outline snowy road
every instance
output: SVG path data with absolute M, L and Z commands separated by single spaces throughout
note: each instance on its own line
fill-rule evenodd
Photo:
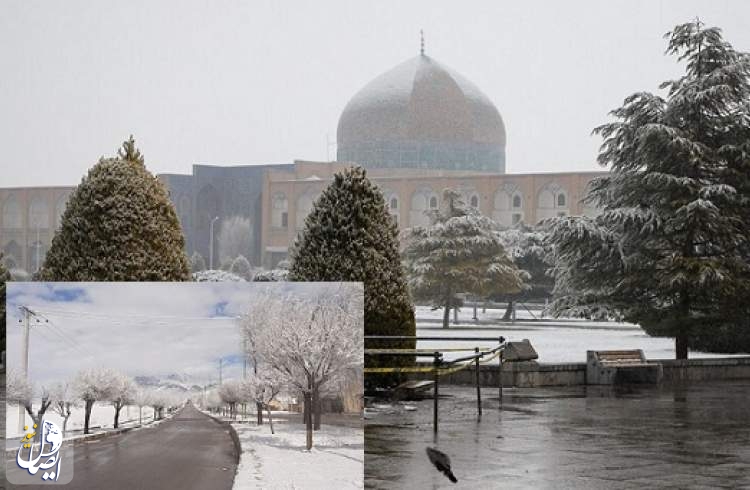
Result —
M 75 446 L 74 474 L 73 481 L 63 488 L 89 490 L 148 490 L 152 489 L 211 490 L 231 489 L 236 468 L 236 453 L 228 429 L 188 404 L 181 412 L 171 419 L 151 429 L 139 430 Z M 21 490 L 30 490 L 44 487 L 24 485 L 9 487 Z

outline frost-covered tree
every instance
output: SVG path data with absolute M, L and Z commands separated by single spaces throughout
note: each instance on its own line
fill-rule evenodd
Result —
M 133 402 L 133 398 L 135 391 L 135 386 L 131 378 L 119 372 L 112 381 L 112 386 L 107 400 L 112 403 L 114 410 L 114 423 L 113 425 L 116 430 L 119 426 L 119 415 L 122 408 L 127 405 Z
M 184 239 L 179 221 L 164 185 L 146 169 L 143 157 L 131 137 L 114 158 L 103 158 L 91 169 L 71 195 L 61 219 L 61 225 L 54 237 L 40 273 L 41 280 L 56 281 L 184 281 L 190 278 L 189 263 L 184 250 Z
M 19 371 L 12 369 L 7 372 L 6 383 L 6 398 L 8 402 L 17 404 L 23 407 L 31 418 L 35 425 L 41 427 L 41 420 L 53 401 L 47 388 L 43 386 L 37 389 L 33 385 L 30 381 L 23 376 Z M 35 431 L 34 440 L 38 442 L 40 439 L 41 431 Z M 38 408 L 35 413 L 33 409 L 35 402 L 38 402 Z
M 414 227 L 409 235 L 405 252 L 410 287 L 415 298 L 430 301 L 434 309 L 443 308 L 443 327 L 448 329 L 450 309 L 460 306 L 459 293 L 472 293 L 478 296 L 514 293 L 520 291 L 528 274 L 518 269 L 508 255 L 494 229 L 496 225 L 488 218 L 480 215 L 477 210 L 465 204 L 459 192 L 447 188 L 443 193 L 440 209 L 429 212 L 431 223 L 428 227 Z
M 72 386 L 68 381 L 60 382 L 53 385 L 50 390 L 50 398 L 52 401 L 52 410 L 63 419 L 62 432 L 65 438 L 67 423 L 72 413 L 73 409 L 79 407 L 79 400 L 74 391 Z
M 10 274 L 5 266 L 3 254 L 0 250 L 0 325 L 3 329 L 0 333 L 2 337 L 0 341 L 1 343 L 1 351 L 5 353 L 6 347 L 6 282 L 10 280 Z
M 706 28 L 698 21 L 676 26 L 668 35 L 668 53 L 687 65 L 683 77 L 660 84 L 666 95 L 639 92 L 626 98 L 623 106 L 612 111 L 613 121 L 594 130 L 604 138 L 598 160 L 612 169 L 610 175 L 595 180 L 586 199 L 604 211 L 599 217 L 561 218 L 551 225 L 551 239 L 555 246 L 556 312 L 581 313 L 615 311 L 627 320 L 641 324 L 650 335 L 675 337 L 676 358 L 685 360 L 692 338 L 721 333 L 717 325 L 735 324 L 737 332 L 748 332 L 748 286 L 750 278 L 750 65 L 750 55 L 735 51 L 722 37 L 719 28 Z
M 291 296 L 274 298 L 272 309 L 275 313 L 270 321 L 257 334 L 258 347 L 265 364 L 271 371 L 270 376 L 277 376 L 292 390 L 303 394 L 305 402 L 305 419 L 307 427 L 307 449 L 312 447 L 313 414 L 312 409 L 315 399 L 326 384 L 333 382 L 353 367 L 361 366 L 363 359 L 363 325 L 361 304 L 364 300 L 356 300 L 362 289 L 353 284 L 341 285 L 340 293 L 309 300 Z M 353 307 L 342 306 L 336 296 L 348 298 L 343 302 Z
M 233 260 L 239 256 L 249 257 L 253 257 L 253 233 L 251 223 L 249 219 L 241 216 L 233 216 L 226 219 L 222 220 L 220 230 L 217 238 L 220 262 L 222 264 L 227 263 L 231 266 Z
M 271 411 L 271 404 L 282 390 L 285 387 L 281 377 L 277 375 L 270 370 L 267 370 L 260 373 L 256 373 L 251 377 L 242 381 L 241 388 L 244 394 L 242 399 L 254 401 L 259 410 L 266 409 L 271 433 L 274 434 L 273 422 Z
M 73 389 L 76 394 L 77 398 L 84 402 L 84 434 L 88 434 L 91 411 L 95 402 L 108 400 L 111 396 L 112 392 L 115 387 L 115 382 L 118 377 L 118 373 L 108 368 L 91 368 L 80 371 L 76 376 L 73 382 Z
M 241 277 L 244 279 L 249 280 L 252 278 L 252 267 L 250 263 L 247 258 L 242 255 L 238 255 L 233 261 L 229 271 L 231 273 Z
M 142 413 L 143 407 L 151 406 L 151 399 L 149 390 L 142 388 L 136 388 L 133 393 L 132 398 L 132 403 L 139 408 L 139 425 L 142 425 Z
M 190 263 L 191 273 L 195 273 L 207 270 L 206 269 L 206 264 L 204 259 L 202 255 L 196 251 L 192 255 L 190 258 Z
M 397 225 L 389 213 L 381 191 L 367 178 L 365 170 L 360 167 L 354 167 L 336 174 L 333 181 L 321 194 L 306 219 L 304 229 L 292 249 L 289 281 L 362 281 L 365 287 L 364 326 L 366 335 L 391 335 L 414 336 L 416 331 L 414 312 L 400 259 Z M 367 367 L 407 365 L 415 361 L 411 357 L 367 356 Z M 367 375 L 366 381 L 369 386 L 392 384 L 401 380 L 398 376 Z M 415 341 L 379 341 L 377 346 L 383 348 L 415 348 Z
M 246 400 L 245 396 L 246 392 L 243 387 L 240 381 L 236 380 L 227 380 L 219 387 L 218 392 L 221 399 L 229 408 L 229 416 L 235 420 L 237 411 L 236 408 L 237 404 Z

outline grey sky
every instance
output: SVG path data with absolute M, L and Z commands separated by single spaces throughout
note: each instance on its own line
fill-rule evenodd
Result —
M 223 165 L 291 162 L 295 159 L 327 160 L 327 137 L 334 141 L 338 116 L 351 96 L 372 78 L 419 52 L 419 28 L 426 30 L 426 53 L 472 80 L 494 101 L 504 118 L 508 132 L 507 167 L 511 173 L 594 169 L 599 139 L 589 135 L 592 128 L 606 120 L 606 113 L 634 91 L 656 90 L 659 82 L 678 75 L 680 68 L 663 54 L 665 43 L 661 36 L 675 25 L 699 16 L 709 25 L 722 26 L 726 39 L 739 49 L 750 50 L 750 1 L 623 0 L 619 1 L 378 1 L 206 1 L 188 0 L 116 2 L 4 0 L 0 8 L 0 186 L 75 185 L 100 155 L 111 155 L 130 132 L 134 134 L 152 172 L 189 173 L 192 163 Z
M 40 315 L 41 322 L 31 321 L 29 368 L 30 379 L 39 384 L 72 378 L 78 370 L 90 367 L 114 368 L 130 375 L 162 376 L 176 374 L 185 377 L 186 383 L 202 383 L 218 381 L 218 359 L 224 359 L 223 379 L 238 377 L 242 370 L 241 350 L 242 344 L 238 323 L 232 319 L 247 310 L 260 292 L 301 296 L 315 296 L 340 287 L 341 283 L 79 283 L 24 283 L 10 282 L 8 286 L 7 352 L 9 368 L 20 368 L 22 344 L 19 305 L 27 306 Z

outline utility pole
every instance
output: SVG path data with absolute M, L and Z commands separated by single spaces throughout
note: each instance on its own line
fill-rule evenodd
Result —
M 214 222 L 220 218 L 217 216 L 210 221 L 210 249 L 209 256 L 210 254 L 209 261 L 209 270 L 213 270 L 214 243 Z
M 25 306 L 21 306 L 18 308 L 22 311 L 23 319 L 21 320 L 23 329 L 22 340 L 22 348 L 21 352 L 22 358 L 22 365 L 23 381 L 28 382 L 29 351 L 30 329 L 30 321 L 32 316 L 39 322 L 38 316 L 36 313 Z M 19 432 L 23 433 L 25 424 L 25 408 L 19 403 Z
M 246 351 L 247 339 L 243 339 L 243 379 L 247 379 L 247 355 Z
M 219 361 L 219 386 L 223 385 L 222 384 L 222 368 L 223 358 L 220 358 Z

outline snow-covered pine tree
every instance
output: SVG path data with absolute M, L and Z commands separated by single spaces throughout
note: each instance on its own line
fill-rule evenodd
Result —
M 5 303 L 6 297 L 6 282 L 10 280 L 10 274 L 5 267 L 3 257 L 4 253 L 0 251 L 0 325 L 3 329 L 0 333 L 2 345 L 1 351 L 5 353 L 6 343 L 6 307 Z
M 529 276 L 524 288 L 521 292 L 507 295 L 508 305 L 503 319 L 511 319 L 514 302 L 530 299 L 550 298 L 554 284 L 554 280 L 547 272 L 550 266 L 546 259 L 551 251 L 546 239 L 545 232 L 541 229 L 527 225 L 523 223 L 519 224 L 511 228 L 500 230 L 498 235 L 505 249 L 517 267 L 526 272 Z
M 665 97 L 641 91 L 627 98 L 623 106 L 611 112 L 616 120 L 594 130 L 604 138 L 598 161 L 612 169 L 609 175 L 594 181 L 586 199 L 604 210 L 598 217 L 560 218 L 550 226 L 555 247 L 556 298 L 554 311 L 588 314 L 615 310 L 627 320 L 641 324 L 650 335 L 675 337 L 676 358 L 685 360 L 692 339 L 721 334 L 718 324 L 739 332 L 748 330 L 748 281 L 750 273 L 750 56 L 736 51 L 722 39 L 719 28 L 706 28 L 698 20 L 678 26 L 665 36 L 668 40 L 667 52 L 687 64 L 684 76 L 661 84 Z
M 115 158 L 103 158 L 91 169 L 71 195 L 62 217 L 60 228 L 54 237 L 40 274 L 41 280 L 56 281 L 183 281 L 190 279 L 189 263 L 184 248 L 184 239 L 179 221 L 164 185 L 146 169 L 143 158 L 131 135 Z
M 461 293 L 472 293 L 477 296 L 514 293 L 520 291 L 528 274 L 518 269 L 506 252 L 495 230 L 496 225 L 488 218 L 483 216 L 475 209 L 465 204 L 460 194 L 456 190 L 446 189 L 443 193 L 440 209 L 430 212 L 431 224 L 427 227 L 416 227 L 411 230 L 405 253 L 407 259 L 409 283 L 415 298 L 431 302 L 434 309 L 443 308 L 443 328 L 449 328 L 449 309 L 459 307 L 460 301 L 457 295 Z
M 336 174 L 332 183 L 323 191 L 306 220 L 304 229 L 293 247 L 289 276 L 291 281 L 360 281 L 364 283 L 365 298 L 364 315 L 365 335 L 391 335 L 414 336 L 416 331 L 414 313 L 400 258 L 397 224 L 389 214 L 381 191 L 367 178 L 365 170 L 360 167 L 353 167 Z M 366 367 L 409 365 L 415 360 L 408 356 L 391 357 L 383 356 L 366 356 Z M 400 376 L 378 376 L 366 375 L 366 386 L 371 387 L 394 383 L 399 380 Z M 414 348 L 415 341 L 379 342 L 371 347 L 388 348 Z

